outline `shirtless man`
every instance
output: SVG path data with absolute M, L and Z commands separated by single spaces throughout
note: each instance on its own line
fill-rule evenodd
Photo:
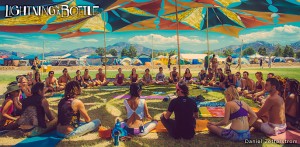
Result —
M 95 80 L 96 86 L 107 86 L 109 82 L 107 81 L 106 80 L 106 75 L 102 72 L 102 68 L 99 68 L 98 71 L 99 73 L 96 74 L 96 79 Z
M 64 68 L 63 71 L 63 75 L 59 77 L 58 82 L 59 86 L 58 90 L 64 90 L 67 83 L 71 81 L 71 77 L 69 76 L 67 68 Z
M 179 74 L 176 70 L 176 67 L 173 67 L 173 71 L 170 72 L 170 77 L 169 82 L 171 83 L 175 83 L 176 84 L 179 80 Z
M 47 87 L 49 92 L 53 92 L 57 91 L 59 85 L 57 80 L 54 76 L 54 71 L 49 71 L 48 76 L 46 79 L 46 89 Z
M 247 95 L 249 92 L 254 90 L 254 85 L 255 85 L 253 80 L 249 78 L 249 73 L 246 71 L 243 72 L 242 86 L 242 90 L 241 90 L 243 95 Z
M 214 53 L 212 59 L 211 57 L 212 69 L 215 74 L 217 73 L 218 65 L 218 60 L 215 56 L 215 55 Z
M 286 123 L 285 112 L 285 105 L 284 101 L 282 97 L 278 95 L 278 91 L 280 87 L 280 84 L 278 80 L 274 78 L 269 78 L 266 83 L 265 86 L 265 90 L 270 94 L 266 100 L 266 101 L 262 107 L 257 113 L 257 117 L 259 118 L 254 124 L 253 126 L 267 135 L 277 135 L 285 132 L 287 127 Z M 262 123 L 261 117 L 265 115 L 269 116 L 267 122 Z

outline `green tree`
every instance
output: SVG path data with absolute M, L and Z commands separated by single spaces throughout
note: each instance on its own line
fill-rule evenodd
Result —
M 267 55 L 266 48 L 264 47 L 260 47 L 258 50 L 258 54 L 263 55 L 261 56 L 266 56 Z
M 126 56 L 128 56 L 128 50 L 125 48 L 123 48 L 121 52 L 121 57 Z
M 251 48 L 246 48 L 243 52 L 243 56 L 246 55 L 251 55 L 255 54 L 255 50 L 254 49 L 250 47 Z
M 171 50 L 169 53 L 169 55 L 170 57 L 176 54 L 176 50 Z
M 277 46 L 275 50 L 274 55 L 274 56 L 279 57 L 281 57 L 283 55 L 283 51 L 281 47 L 278 45 Z
M 101 47 L 97 49 L 96 50 L 95 52 L 100 56 L 104 56 L 105 51 L 104 48 Z
M 300 58 L 300 51 L 299 51 L 297 52 L 296 53 L 296 58 Z
M 229 49 L 225 50 L 227 49 L 223 50 L 223 55 L 227 57 L 228 56 L 233 54 L 233 50 L 231 49 Z
M 289 57 L 294 57 L 295 53 L 294 54 L 294 49 L 290 46 L 289 45 L 290 50 L 289 48 L 289 54 L 288 52 Z
M 158 53 L 157 52 L 153 52 L 153 58 L 157 57 L 158 55 Z
M 110 49 L 109 53 L 113 56 L 117 56 L 118 54 L 118 53 L 116 49 Z
M 137 51 L 135 47 L 134 46 L 130 46 L 128 53 L 128 56 L 131 58 L 133 58 L 137 56 Z

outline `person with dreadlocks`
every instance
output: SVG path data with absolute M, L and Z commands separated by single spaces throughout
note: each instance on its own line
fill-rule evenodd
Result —
M 65 98 L 61 99 L 58 105 L 58 118 L 57 135 L 60 137 L 65 138 L 76 137 L 81 136 L 87 133 L 92 131 L 97 130 L 100 124 L 100 120 L 99 119 L 91 120 L 91 119 L 86 110 L 84 104 L 81 100 L 77 99 L 77 96 L 81 94 L 81 89 L 79 83 L 76 81 L 71 81 L 66 85 L 64 97 Z M 84 124 L 80 123 L 80 116 L 84 116 L 83 117 L 86 123 Z
M 299 98 L 300 94 L 299 87 L 299 83 L 297 80 L 293 79 L 287 79 L 285 87 L 285 92 L 284 96 L 285 104 L 285 114 L 287 123 L 287 127 L 290 129 L 297 130 L 299 133 L 300 131 L 300 103 Z
M 44 96 L 44 83 L 37 82 L 32 88 L 31 93 L 32 91 L 32 96 L 29 97 L 23 100 L 22 105 L 22 114 L 18 120 L 18 124 L 19 124 L 24 136 L 37 136 L 47 132 L 55 129 L 57 123 L 57 119 L 54 115 L 50 110 L 49 108 L 49 104 L 47 100 Z

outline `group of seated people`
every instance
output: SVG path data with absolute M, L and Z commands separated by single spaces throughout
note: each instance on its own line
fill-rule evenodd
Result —
M 248 76 L 248 72 L 243 72 L 243 79 L 241 79 L 240 73 L 232 74 L 230 70 L 226 70 L 227 77 L 222 72 L 222 70 L 218 69 L 218 77 L 213 75 L 208 77 L 212 79 L 217 77 L 220 81 L 219 85 L 223 85 L 226 89 L 224 93 L 226 102 L 225 109 L 225 115 L 222 121 L 218 122 L 209 122 L 207 126 L 210 132 L 228 140 L 239 141 L 250 139 L 250 130 L 252 127 L 263 132 L 267 135 L 277 135 L 286 131 L 286 128 L 299 131 L 300 127 L 299 81 L 292 79 L 284 79 L 274 78 L 274 74 L 269 74 L 267 80 L 263 81 L 261 72 L 256 73 L 257 82 L 255 84 Z M 58 115 L 51 111 L 49 104 L 45 96 L 45 92 L 50 89 L 49 83 L 58 82 L 53 76 L 54 72 L 50 72 L 46 81 L 46 86 L 40 80 L 37 72 L 30 88 L 28 79 L 21 76 L 18 80 L 19 83 L 14 82 L 10 83 L 5 93 L 5 99 L 0 110 L 0 130 L 6 130 L 19 129 L 23 132 L 25 136 L 37 136 L 56 128 L 58 137 L 69 138 L 79 136 L 98 129 L 101 124 L 100 119 L 91 120 L 83 103 L 80 99 L 81 89 L 82 84 L 93 84 L 88 82 L 91 78 L 86 69 L 83 77 L 80 76 L 80 71 L 75 72 L 77 73 L 73 80 L 69 79 L 67 72 L 64 68 L 63 74 L 58 81 L 67 83 L 59 85 L 64 88 L 64 97 L 58 102 Z M 174 138 L 192 139 L 195 134 L 196 119 L 199 117 L 197 105 L 195 101 L 189 98 L 189 78 L 177 79 L 173 68 L 174 77 L 171 80 L 176 83 L 176 93 L 178 98 L 171 100 L 167 109 L 160 117 L 162 123 L 168 131 L 169 135 Z M 135 69 L 130 76 L 131 81 L 135 81 L 130 84 L 130 98 L 123 101 L 126 109 L 127 117 L 121 125 L 129 134 L 134 135 L 142 136 L 147 134 L 156 127 L 158 121 L 152 118 L 148 110 L 148 107 L 145 99 L 140 99 L 142 92 L 142 84 L 137 82 L 138 76 Z M 239 99 L 240 95 L 253 98 L 259 92 L 263 93 L 259 96 L 264 96 L 262 106 L 256 114 L 248 104 Z M 149 73 L 149 69 L 146 69 L 142 82 L 146 85 L 153 81 Z M 102 70 L 99 69 L 99 74 L 95 75 L 101 80 L 97 82 L 98 85 L 107 84 L 103 75 Z M 166 83 L 162 68 L 155 78 L 160 80 L 161 84 Z M 116 76 L 117 84 L 123 84 L 118 77 L 125 77 L 120 68 L 119 72 Z M 191 77 L 191 73 L 188 69 L 185 73 L 186 77 Z M 226 128 L 221 127 L 231 123 L 230 128 Z M 211 82 L 201 81 L 200 84 L 206 84 Z M 170 119 L 174 111 L 175 119 Z M 85 122 L 81 122 L 81 116 Z M 71 80 L 68 83 L 65 79 Z M 145 123 L 145 119 L 150 120 Z M 202 70 L 200 73 L 205 74 Z

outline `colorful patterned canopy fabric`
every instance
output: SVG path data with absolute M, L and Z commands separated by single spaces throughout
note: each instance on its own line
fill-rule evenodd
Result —
M 237 37 L 238 32 L 243 28 L 248 28 L 260 26 L 264 25 L 268 25 L 269 23 L 261 21 L 250 15 L 236 13 L 225 8 L 219 7 L 212 7 L 206 8 L 201 7 L 197 8 L 193 8 L 178 12 L 178 20 L 181 24 L 189 26 L 197 30 L 202 30 L 207 28 L 207 22 L 206 22 L 208 19 L 208 28 L 217 27 L 213 29 L 210 30 L 217 31 L 218 31 L 225 34 Z M 174 23 L 176 22 L 176 12 L 171 14 L 160 17 L 164 19 L 171 21 Z M 233 29 L 233 27 L 237 27 L 242 28 L 240 29 Z
M 97 32 L 104 32 L 104 29 L 106 32 L 110 32 L 118 30 L 127 26 L 134 23 L 143 22 L 140 24 L 147 23 L 148 23 L 147 19 L 152 19 L 156 16 L 143 11 L 136 8 L 130 7 L 132 8 L 120 8 L 108 11 L 103 13 L 102 15 L 100 14 L 87 18 L 80 22 L 74 25 L 68 26 L 52 31 L 43 31 L 43 33 L 55 33 L 62 34 L 61 36 L 65 38 L 65 37 L 69 37 L 70 35 L 77 36 L 84 35 L 88 35 L 89 33 L 94 34 Z M 104 21 L 104 17 L 107 18 L 105 23 Z M 76 31 L 76 34 L 71 33 Z M 68 36 L 64 35 L 68 33 Z M 138 28 L 133 28 L 136 29 Z
M 231 7 L 234 9 L 246 10 L 264 12 L 272 12 L 285 14 L 300 15 L 300 2 L 298 1 L 293 1 L 295 2 L 284 0 L 258 0 L 248 0 L 246 1 L 241 1 L 241 4 L 235 7 Z

